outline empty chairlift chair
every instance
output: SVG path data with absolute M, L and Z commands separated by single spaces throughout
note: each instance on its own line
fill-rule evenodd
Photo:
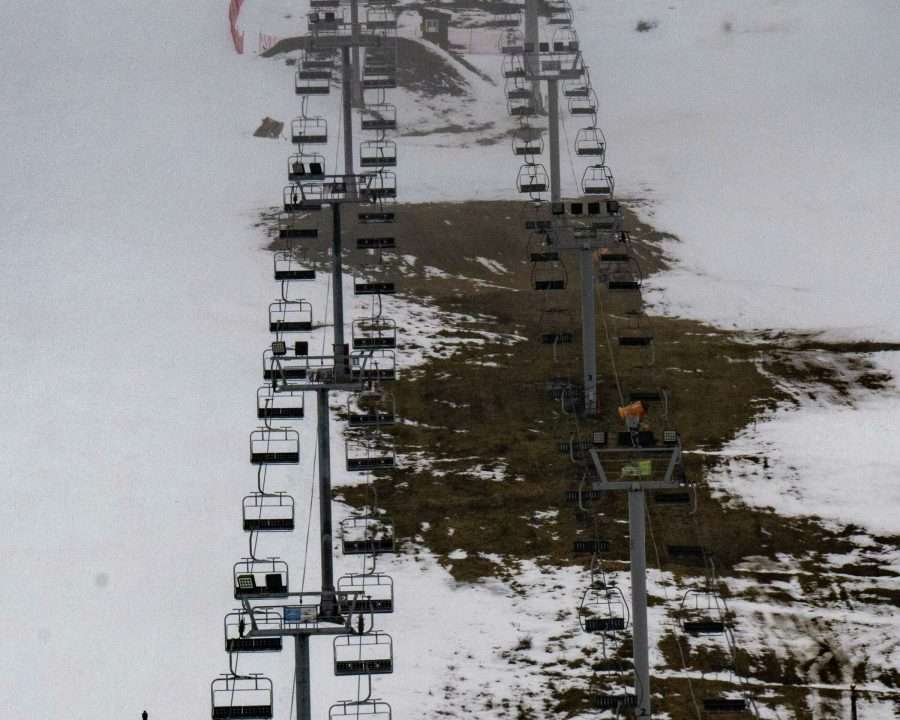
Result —
M 228 674 L 215 679 L 211 684 L 211 716 L 213 720 L 267 720 L 273 718 L 273 686 L 271 680 L 258 674 L 244 675 Z
M 605 138 L 600 128 L 593 126 L 579 129 L 576 135 L 575 144 L 576 155 L 595 158 L 599 158 L 598 162 L 603 164 L 605 157 L 606 143 Z
M 523 59 L 521 55 L 511 55 L 504 56 L 502 66 L 502 74 L 505 79 L 524 79 L 527 75 Z
M 369 63 L 363 69 L 362 86 L 364 90 L 383 89 L 392 89 L 397 87 L 396 65 L 389 63 L 379 64 Z
M 513 154 L 518 157 L 531 157 L 542 154 L 544 149 L 543 132 L 539 129 L 530 127 L 526 125 L 516 130 L 512 136 L 512 142 Z
M 518 29 L 514 28 L 510 28 L 503 31 L 500 36 L 498 43 L 501 53 L 505 55 L 521 55 L 524 51 L 525 41 L 524 34 Z
M 547 20 L 548 24 L 553 25 L 561 25 L 568 26 L 572 24 L 573 18 L 573 14 L 572 9 L 568 0 L 550 0 L 547 4 L 547 8 L 549 12 L 549 16 Z
M 289 251 L 279 251 L 275 253 L 273 258 L 274 272 L 274 279 L 281 281 L 303 281 L 314 280 L 316 276 L 315 268 L 309 267 L 308 261 L 301 263 L 296 257 L 294 252 Z
M 394 349 L 397 345 L 397 329 L 395 321 L 381 317 L 363 318 L 352 321 L 352 349 Z
M 531 100 L 533 97 L 533 90 L 527 82 L 518 78 L 506 81 L 505 93 L 508 100 Z
M 244 497 L 242 503 L 243 530 L 249 532 L 289 532 L 294 530 L 295 524 L 295 518 L 294 499 L 285 492 L 269 493 L 254 492 Z
M 348 400 L 348 427 L 353 428 L 360 428 L 388 426 L 394 424 L 396 419 L 394 397 L 380 390 L 365 390 L 350 396 Z
M 288 595 L 288 568 L 287 563 L 276 558 L 260 560 L 249 558 L 244 558 L 233 565 L 234 589 L 234 597 L 238 600 L 251 597 L 260 598 L 279 598 Z
M 719 715 L 747 714 L 749 711 L 749 704 L 745 697 L 735 696 L 711 696 L 703 698 L 703 709 L 705 713 Z
M 367 9 L 365 23 L 368 30 L 380 31 L 397 29 L 397 20 L 396 13 L 393 8 L 386 6 L 376 6 L 372 5 Z
M 549 178 L 546 169 L 542 164 L 536 163 L 525 163 L 520 167 L 517 178 L 517 188 L 520 193 L 529 195 L 534 199 L 539 200 L 541 194 L 547 192 L 549 188 Z
M 534 97 L 530 94 L 526 97 L 507 97 L 507 105 L 508 113 L 513 117 L 525 118 L 537 115 L 537 108 Z
M 380 265 L 374 265 L 358 269 L 354 276 L 354 294 L 358 296 L 370 295 L 393 294 L 396 290 L 394 282 L 386 279 L 384 276 L 384 268 Z
M 375 201 L 386 199 L 392 199 L 397 197 L 397 183 L 396 176 L 392 171 L 380 170 L 369 175 L 369 180 L 366 186 L 365 192 L 370 200 Z
M 340 635 L 334 638 L 334 673 L 338 676 L 388 674 L 393 672 L 393 650 L 391 637 L 387 633 L 377 632 L 372 632 L 367 634 L 357 635 Z
M 324 195 L 322 183 L 311 183 L 293 184 L 283 187 L 283 208 L 286 213 L 298 213 L 321 209 L 324 202 Z
M 295 93 L 298 95 L 326 95 L 330 93 L 331 77 L 331 69 L 305 68 L 301 66 L 295 73 Z
M 560 261 L 549 261 L 545 262 L 532 262 L 532 286 L 534 290 L 543 291 L 564 290 L 567 285 L 567 272 L 564 264 Z
M 620 588 L 615 585 L 604 584 L 600 585 L 593 585 L 584 591 L 579 608 L 579 622 L 583 631 L 587 633 L 608 635 L 626 632 L 630 622 L 630 613 L 625 597 Z
M 302 116 L 292 120 L 291 125 L 291 139 L 293 144 L 301 145 L 308 144 L 324 144 L 328 142 L 328 128 L 326 118 L 317 116 L 313 117 L 306 117 Z
M 303 300 L 295 301 L 278 300 L 271 303 L 269 307 L 269 330 L 277 334 L 301 332 L 308 332 L 313 329 L 312 310 L 311 304 Z
M 299 464 L 300 449 L 298 432 L 288 428 L 259 428 L 250 434 L 250 454 L 251 463 L 255 465 L 284 464 Z
M 365 141 L 360 144 L 360 166 L 364 168 L 374 168 L 395 167 L 397 164 L 397 149 L 396 145 L 392 140 L 371 140 Z
M 392 447 L 386 446 L 386 442 L 373 438 L 368 438 L 364 440 L 354 440 L 348 439 L 345 443 L 346 470 L 353 472 L 362 472 L 376 470 L 384 470 L 393 469 L 395 465 L 395 454 Z
M 225 652 L 278 652 L 282 650 L 282 638 L 278 636 L 253 636 L 249 635 L 252 625 L 250 615 L 247 611 L 235 611 L 226 615 L 224 620 Z M 280 611 L 273 608 L 258 608 L 253 610 L 253 618 L 259 630 L 280 630 L 282 623 Z
M 569 113 L 574 116 L 583 116 L 585 115 L 596 116 L 598 107 L 598 102 L 596 94 L 592 89 L 584 96 L 574 96 L 568 98 L 568 105 Z
M 354 380 L 366 382 L 387 381 L 397 380 L 396 356 L 393 350 L 361 350 L 351 353 L 351 375 Z
M 361 117 L 361 129 L 365 131 L 379 131 L 396 130 L 397 126 L 397 111 L 394 105 L 387 103 L 378 103 L 364 106 L 360 111 Z
M 343 13 L 343 9 L 338 6 L 330 6 L 312 11 L 307 14 L 307 23 L 310 34 L 315 35 L 334 35 L 346 29 L 348 23 Z
M 681 628 L 685 634 L 695 636 L 724 634 L 729 626 L 726 620 L 726 611 L 720 595 L 716 592 L 704 589 L 698 590 L 688 590 L 682 599 L 679 614 Z
M 303 219 L 297 217 L 295 213 L 289 212 L 283 212 L 278 215 L 277 221 L 278 233 L 278 239 L 285 240 L 314 239 L 318 237 L 318 229 L 314 227 L 306 227 Z
M 298 183 L 311 180 L 322 180 L 325 176 L 325 160 L 322 155 L 314 153 L 298 153 L 289 157 L 288 162 L 288 178 L 291 183 Z
M 599 196 L 612 199 L 614 192 L 614 177 L 609 167 L 604 164 L 598 164 L 587 167 L 582 177 L 581 185 L 583 193 L 586 195 Z
M 394 609 L 394 588 L 392 578 L 386 574 L 378 573 L 359 573 L 344 575 L 338 579 L 336 588 L 339 598 L 340 612 L 348 613 L 352 610 L 357 613 L 367 614 L 374 613 L 392 613 Z
M 367 515 L 346 518 L 340 522 L 340 536 L 343 555 L 351 555 L 390 553 L 395 552 L 395 539 L 393 523 L 385 517 Z
M 269 383 L 260 387 L 257 392 L 257 418 L 268 421 L 274 419 L 302 419 L 305 415 L 304 393 L 299 391 L 287 391 L 281 390 L 277 392 Z
M 378 700 L 355 700 L 353 701 L 342 701 L 332 705 L 329 711 L 328 720 L 391 720 L 392 712 L 389 704 Z

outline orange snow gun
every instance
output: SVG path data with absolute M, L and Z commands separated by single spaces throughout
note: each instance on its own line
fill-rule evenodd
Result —
M 618 413 L 621 418 L 643 418 L 647 413 L 647 408 L 643 401 L 638 400 L 627 405 L 621 406 L 618 409 Z

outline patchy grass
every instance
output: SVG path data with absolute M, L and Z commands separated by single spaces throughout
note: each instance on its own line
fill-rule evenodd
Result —
M 404 373 L 391 388 L 404 421 L 391 430 L 403 466 L 374 480 L 379 504 L 391 515 L 402 538 L 421 537 L 459 582 L 473 582 L 491 576 L 507 576 L 513 592 L 526 592 L 515 581 L 516 560 L 528 558 L 552 567 L 586 562 L 572 553 L 572 540 L 596 527 L 610 541 L 609 564 L 624 569 L 628 558 L 625 498 L 613 493 L 583 514 L 565 503 L 564 492 L 575 487 L 584 469 L 558 450 L 557 443 L 598 430 L 620 430 L 616 409 L 622 399 L 610 369 L 615 361 L 621 392 L 661 389 L 669 399 L 668 407 L 652 402 L 646 426 L 659 434 L 665 427 L 679 430 L 686 452 L 684 465 L 697 494 L 696 512 L 650 503 L 648 510 L 653 536 L 648 559 L 687 581 L 701 575 L 703 569 L 668 556 L 666 545 L 703 545 L 711 550 L 720 576 L 755 577 L 756 585 L 743 596 L 790 604 L 797 600 L 783 588 L 767 587 L 769 582 L 798 578 L 806 598 L 835 599 L 834 576 L 821 572 L 826 555 L 850 553 L 857 528 L 832 531 L 810 518 L 788 518 L 713 494 L 701 480 L 717 459 L 691 450 L 716 450 L 765 411 L 796 398 L 783 390 L 783 380 L 807 393 L 851 403 L 855 387 L 881 387 L 888 382 L 863 356 L 874 348 L 858 344 L 831 346 L 811 338 L 777 334 L 739 335 L 683 318 L 646 316 L 654 336 L 655 360 L 620 349 L 615 341 L 618 320 L 628 308 L 624 299 L 601 291 L 597 302 L 608 326 L 599 328 L 600 415 L 594 419 L 569 416 L 544 390 L 550 376 L 580 377 L 579 285 L 576 258 L 564 257 L 569 279 L 567 290 L 551 293 L 533 292 L 522 202 L 400 205 L 398 224 L 376 234 L 395 234 L 398 250 L 385 258 L 397 264 L 398 291 L 410 299 L 465 318 L 442 328 L 435 337 L 478 341 L 447 344 L 448 352 Z M 757 656 L 740 655 L 738 669 L 760 681 L 777 684 L 764 702 L 788 704 L 802 718 L 810 715 L 803 683 L 807 667 L 765 651 Z M 675 241 L 628 215 L 627 222 L 645 274 L 667 267 L 661 241 Z M 549 307 L 572 311 L 575 344 L 554 349 L 538 343 Z M 659 706 L 673 717 L 693 717 L 686 681 L 668 678 L 654 686 L 664 696 Z M 547 684 L 554 704 L 547 710 L 570 718 L 588 709 L 590 691 Z M 799 558 L 800 576 L 734 570 L 750 556 Z M 592 657 L 563 664 L 571 671 L 590 668 L 599 675 L 627 663 L 631 644 L 624 642 L 613 660 Z M 725 654 L 684 643 L 689 668 L 709 672 L 725 663 Z M 870 559 L 840 567 L 839 573 L 869 577 L 889 574 Z M 896 605 L 896 591 L 875 588 L 856 593 L 852 599 Z M 671 668 L 681 668 L 676 637 L 665 635 L 659 645 Z M 365 487 L 341 488 L 341 496 L 354 506 L 366 504 Z M 897 681 L 882 668 L 863 668 L 857 672 L 869 680 Z M 323 238 L 308 244 L 312 253 L 325 253 L 329 223 L 323 223 Z M 400 266 L 400 255 L 414 255 L 417 262 Z M 767 457 L 745 458 L 766 467 Z M 839 682 L 839 668 L 824 668 Z

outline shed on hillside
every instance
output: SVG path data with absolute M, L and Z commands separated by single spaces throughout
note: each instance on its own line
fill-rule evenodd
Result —
M 448 50 L 450 46 L 449 35 L 450 22 L 452 17 L 450 13 L 438 10 L 426 8 L 421 8 L 420 13 L 422 18 L 421 29 L 423 38 L 437 45 L 443 49 Z

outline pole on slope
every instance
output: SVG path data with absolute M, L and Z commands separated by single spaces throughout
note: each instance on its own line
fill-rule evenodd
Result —
M 352 40 L 351 83 L 351 91 L 352 105 L 355 107 L 362 107 L 363 102 L 360 79 L 361 75 L 360 56 L 358 41 L 359 37 L 359 13 L 358 0 L 351 0 L 351 36 Z
M 525 40 L 526 46 L 531 48 L 531 52 L 524 53 L 526 72 L 531 77 L 538 76 L 539 66 L 538 46 L 539 42 L 539 28 L 538 21 L 540 0 L 526 0 L 525 7 Z M 539 114 L 545 114 L 542 97 L 540 80 L 531 80 L 531 86 L 534 105 Z
M 296 635 L 295 640 L 295 692 L 297 711 L 296 720 L 312 720 L 311 707 L 310 656 L 309 635 Z
M 630 565 L 632 592 L 633 647 L 635 678 L 635 694 L 637 702 L 636 714 L 638 718 L 650 718 L 650 683 L 647 616 L 645 535 L 645 498 L 644 491 L 640 489 L 628 490 L 628 508 L 630 555 Z
M 354 159 L 352 109 L 352 89 L 353 85 L 352 66 L 350 55 L 350 48 L 345 46 L 342 50 L 342 106 L 344 149 L 344 175 L 354 175 Z M 348 188 L 350 199 L 355 199 L 356 187 L 354 182 Z

